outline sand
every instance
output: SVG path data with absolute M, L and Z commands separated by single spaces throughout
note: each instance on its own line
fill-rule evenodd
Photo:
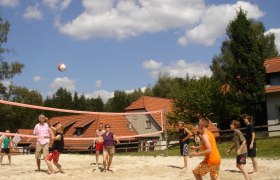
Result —
M 4 155 L 3 164 L 0 168 L 0 179 L 29 179 L 66 179 L 68 180 L 73 179 L 77 180 L 86 179 L 94 179 L 96 180 L 101 179 L 124 180 L 128 179 L 139 180 L 145 179 L 152 180 L 171 180 L 175 179 L 177 180 L 194 179 L 191 169 L 192 169 L 203 159 L 200 157 L 194 157 L 189 159 L 189 167 L 187 172 L 182 172 L 183 158 L 178 156 L 173 156 L 167 157 L 159 156 L 155 157 L 151 156 L 128 156 L 118 155 L 114 156 L 112 167 L 113 172 L 102 172 L 102 164 L 97 167 L 93 164 L 95 156 L 91 155 L 61 154 L 60 162 L 65 171 L 65 174 L 60 174 L 56 168 L 56 175 L 51 175 L 47 174 L 47 167 L 44 161 L 42 161 L 42 171 L 40 172 L 35 171 L 36 167 L 34 155 L 20 155 L 12 156 L 12 166 L 8 165 L 8 161 L 7 156 Z M 276 160 L 270 159 L 258 159 L 260 169 L 260 173 L 257 175 L 251 175 L 253 179 L 265 180 L 270 179 L 280 179 L 280 159 Z M 223 159 L 220 172 L 220 179 L 231 180 L 242 180 L 243 176 L 242 175 L 235 166 L 235 159 Z M 250 161 L 248 161 L 246 167 L 249 172 L 252 171 L 252 165 Z M 210 179 L 208 174 L 204 179 Z

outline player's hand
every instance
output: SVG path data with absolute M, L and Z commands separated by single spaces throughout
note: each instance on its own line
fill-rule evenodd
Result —
M 197 148 L 194 146 L 189 147 L 193 150 L 195 150 Z
M 198 156 L 198 153 L 194 151 L 191 151 L 189 155 L 190 157 L 194 156 Z
M 253 145 L 251 144 L 250 143 L 249 149 L 253 149 Z
M 229 149 L 226 151 L 227 155 L 230 155 L 231 150 Z
M 241 155 L 241 150 L 238 150 L 237 153 L 237 155 Z

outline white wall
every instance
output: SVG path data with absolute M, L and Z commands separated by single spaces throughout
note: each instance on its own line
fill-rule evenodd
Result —
M 280 136 L 280 126 L 279 122 L 280 122 L 279 117 L 278 107 L 279 109 L 280 107 L 280 93 L 268 93 L 266 97 L 267 113 L 268 125 L 279 124 L 279 125 L 275 126 L 268 127 L 268 131 L 272 131 L 279 130 L 278 132 L 269 132 L 269 136 Z

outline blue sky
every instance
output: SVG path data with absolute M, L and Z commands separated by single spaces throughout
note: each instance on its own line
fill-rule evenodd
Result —
M 273 32 L 276 36 L 276 43 L 280 51 L 280 26 L 278 17 L 280 17 L 280 1 L 270 0 L 235 1 L 231 0 L 79 0 L 0 0 L 0 16 L 10 22 L 11 26 L 7 42 L 4 46 L 15 51 L 4 55 L 6 62 L 18 61 L 26 65 L 22 73 L 11 81 L 3 81 L 4 85 L 12 83 L 39 91 L 45 97 L 56 91 L 59 87 L 63 87 L 72 92 L 76 91 L 89 97 L 96 98 L 99 94 L 105 101 L 112 96 L 115 90 L 123 90 L 129 92 L 136 88 L 144 88 L 149 85 L 153 86 L 160 72 L 167 72 L 173 77 L 183 77 L 187 74 L 199 77 L 204 75 L 211 76 L 210 65 L 214 55 L 219 55 L 221 43 L 226 37 L 225 32 L 226 26 L 234 17 L 237 9 L 241 7 L 247 11 L 249 17 L 263 22 L 266 28 L 266 33 Z M 60 63 L 67 65 L 67 70 L 63 73 L 58 71 L 56 66 Z

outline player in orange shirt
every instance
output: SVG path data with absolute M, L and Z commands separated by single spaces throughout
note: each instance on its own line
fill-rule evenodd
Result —
M 191 146 L 191 149 L 195 150 L 197 149 L 201 149 L 203 150 L 199 152 L 193 151 L 190 154 L 190 156 L 205 156 L 205 158 L 194 170 L 193 168 L 193 173 L 195 177 L 197 180 L 201 180 L 203 176 L 210 172 L 210 175 L 211 179 L 218 179 L 219 172 L 221 161 L 221 157 L 217 147 L 215 138 L 214 136 L 207 128 L 209 124 L 209 119 L 205 118 L 200 118 L 199 121 L 199 125 L 198 127 L 201 134 L 201 140 L 202 138 L 201 146 Z

